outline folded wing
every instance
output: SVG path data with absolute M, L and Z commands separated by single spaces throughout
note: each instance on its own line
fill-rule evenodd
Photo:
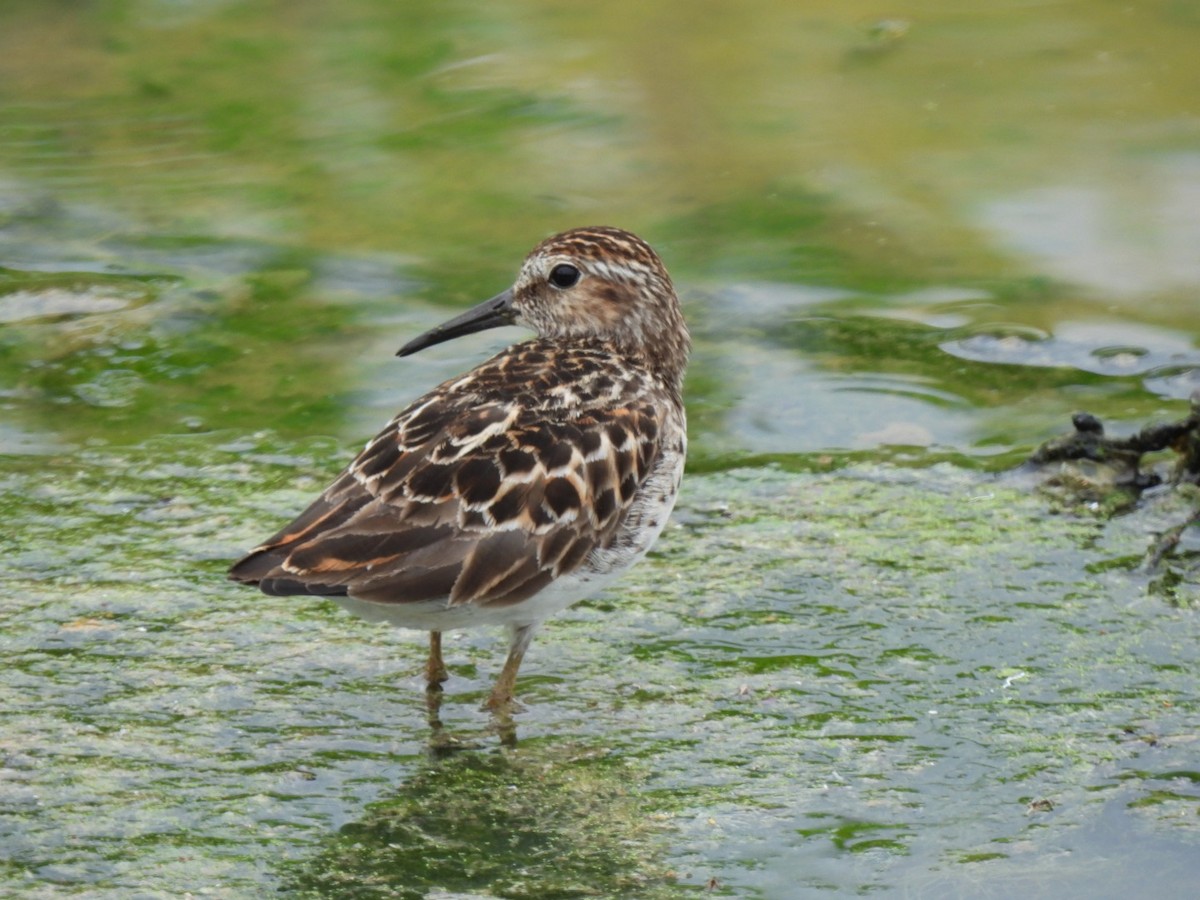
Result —
M 659 454 L 659 424 L 654 405 L 640 401 L 579 411 L 566 419 L 517 400 L 482 401 L 465 410 L 437 391 L 400 413 L 302 515 L 233 567 L 230 578 L 259 586 L 267 594 L 347 595 L 376 602 L 401 603 L 445 599 L 451 604 L 508 605 L 532 596 L 556 578 L 579 568 L 594 550 L 608 547 L 619 538 L 621 522 Z

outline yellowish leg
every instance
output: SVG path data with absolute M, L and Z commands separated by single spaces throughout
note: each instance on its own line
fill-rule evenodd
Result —
M 440 684 L 448 680 L 449 674 L 444 663 L 442 655 L 442 633 L 437 631 L 431 631 L 429 656 L 426 668 L 427 686 L 429 690 L 440 689 Z
M 504 666 L 484 707 L 496 711 L 510 710 L 515 706 L 514 695 L 516 678 L 520 665 L 537 629 L 537 623 L 523 626 L 512 626 L 509 650 Z

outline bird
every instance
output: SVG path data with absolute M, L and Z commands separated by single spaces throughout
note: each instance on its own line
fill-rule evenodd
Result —
M 425 675 L 429 691 L 438 691 L 449 676 L 442 654 L 442 632 L 488 625 L 504 625 L 509 631 L 508 654 L 483 709 L 514 710 L 516 675 L 532 639 L 546 619 L 604 588 L 646 554 L 664 529 L 679 492 L 688 447 L 682 386 L 692 343 L 676 291 L 660 256 L 641 238 L 617 227 L 591 226 L 563 231 L 540 242 L 527 255 L 512 287 L 407 342 L 396 355 L 405 357 L 439 343 L 494 327 L 517 325 L 535 332 L 464 373 L 435 387 L 400 411 L 305 511 L 234 565 L 228 577 L 273 596 L 307 595 L 330 598 L 365 619 L 430 633 Z

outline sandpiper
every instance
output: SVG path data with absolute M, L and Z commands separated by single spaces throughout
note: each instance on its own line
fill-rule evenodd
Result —
M 426 676 L 432 689 L 448 678 L 441 651 L 442 631 L 498 623 L 510 629 L 509 655 L 485 705 L 497 711 L 511 707 L 518 668 L 535 632 L 546 618 L 593 594 L 645 555 L 663 529 L 676 500 L 686 453 L 686 424 L 681 392 L 691 342 L 674 287 L 657 253 L 638 236 L 613 227 L 584 227 L 550 237 L 531 250 L 511 288 L 405 344 L 398 356 L 483 329 L 512 324 L 533 329 L 537 337 L 513 345 L 470 371 L 443 383 L 402 410 L 301 515 L 231 568 L 230 577 L 273 595 L 326 595 L 367 619 L 431 632 Z

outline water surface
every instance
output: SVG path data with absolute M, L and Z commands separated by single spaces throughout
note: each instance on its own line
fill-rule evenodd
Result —
M 1200 876 L 1195 537 L 1186 532 L 1169 578 L 1137 571 L 1150 537 L 1187 514 L 1169 493 L 1113 522 L 1056 513 L 1054 501 L 995 477 L 1087 408 L 1119 433 L 1183 414 L 1200 380 L 1200 124 L 1196 104 L 1200 18 L 1189 5 L 919 3 L 888 19 L 873 4 L 495 4 L 289 3 L 9 0 L 0 15 L 0 504 L 5 513 L 0 693 L 0 886 L 15 896 L 647 896 L 1113 896 L 1141 891 L 1151 871 L 1161 896 L 1184 896 Z M 502 748 L 476 709 L 501 661 L 497 634 L 455 635 L 443 724 L 462 752 L 437 753 L 420 691 L 421 638 L 379 631 L 321 603 L 260 597 L 223 582 L 227 563 L 295 512 L 400 405 L 520 335 L 492 331 L 396 361 L 407 338 L 508 285 L 525 251 L 551 231 L 602 221 L 637 230 L 660 250 L 678 284 L 697 343 L 686 389 L 693 451 L 680 510 L 656 554 L 622 585 L 552 622 L 527 660 L 516 749 Z

